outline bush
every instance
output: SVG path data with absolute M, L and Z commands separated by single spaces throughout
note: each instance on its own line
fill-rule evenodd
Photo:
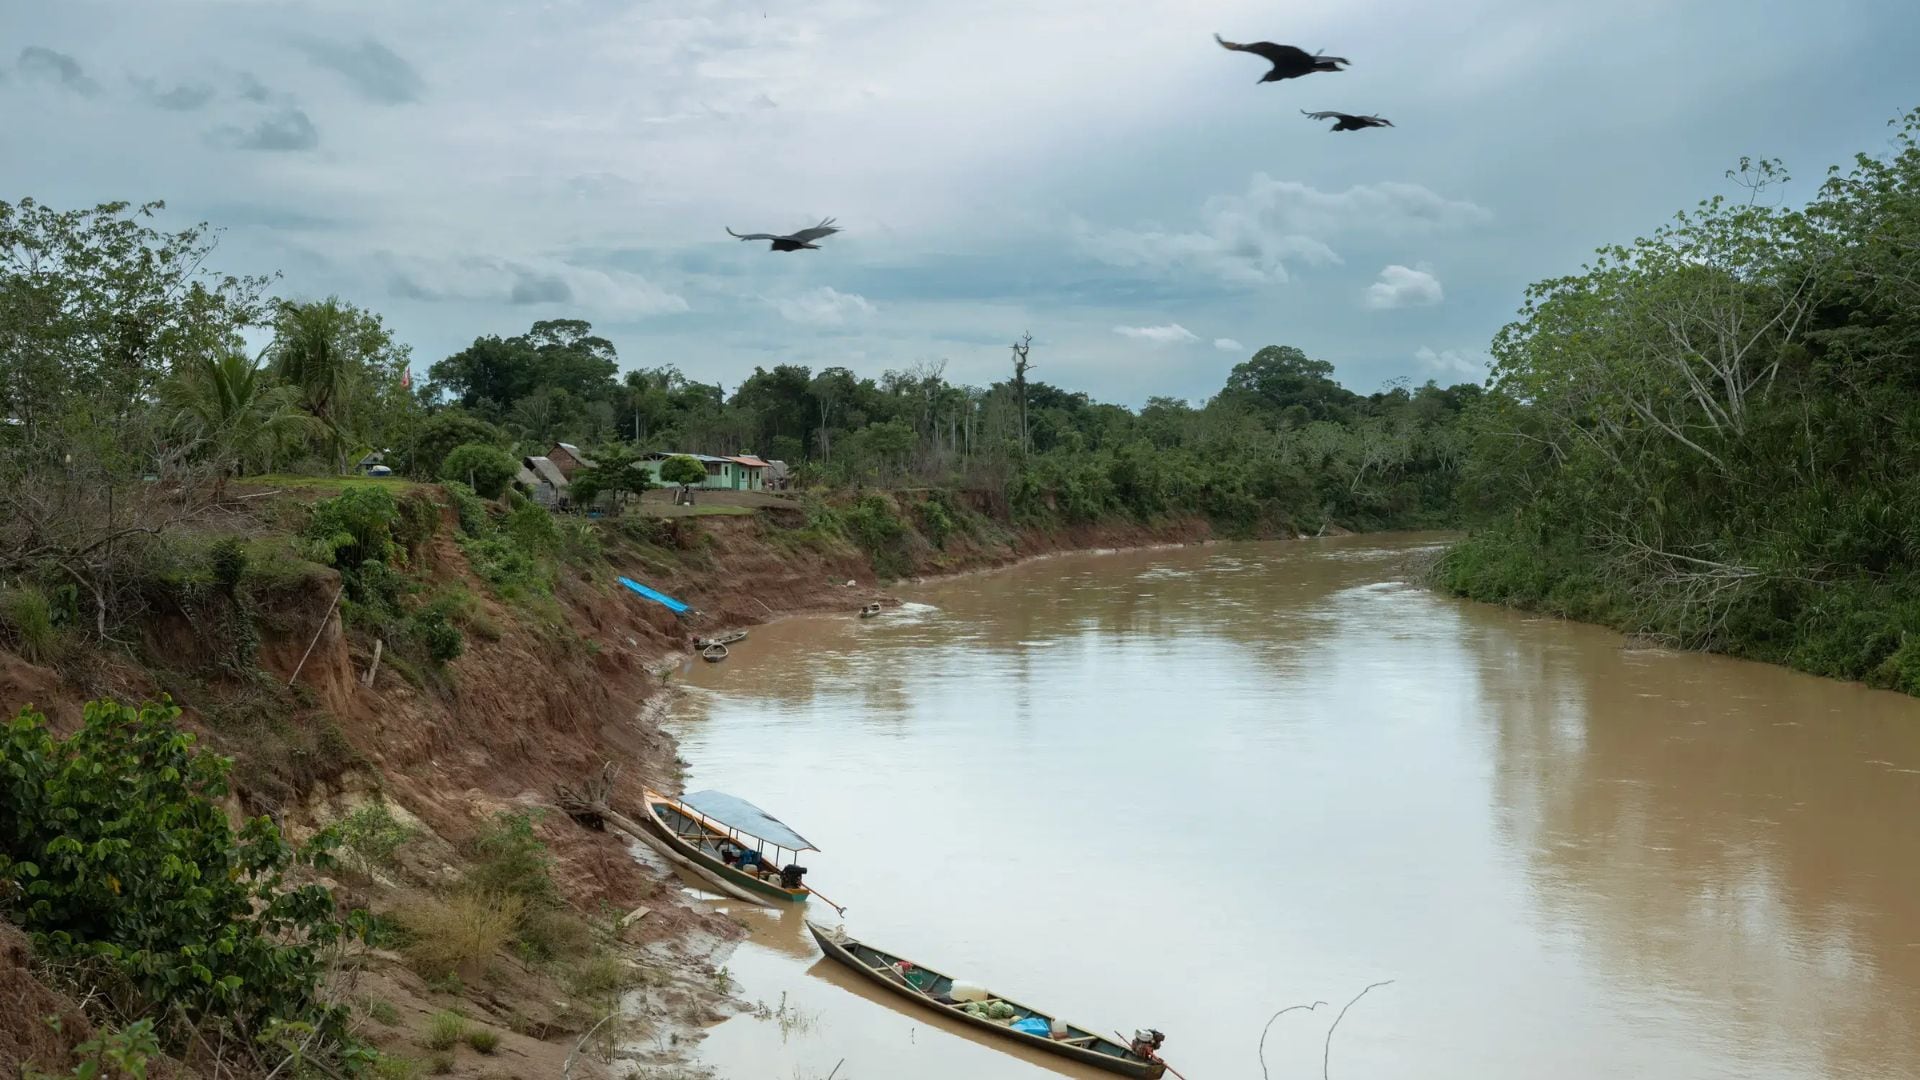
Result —
M 426 1045 L 435 1050 L 444 1051 L 452 1049 L 467 1033 L 468 1027 L 467 1020 L 458 1013 L 450 1011 L 440 1011 L 430 1019 L 425 1039 Z
M 486 498 L 498 498 L 517 474 L 518 467 L 514 459 L 504 451 L 492 446 L 476 443 L 468 443 L 456 447 L 446 458 L 440 468 L 440 476 L 443 480 L 467 483 L 479 496 Z
M 416 1080 L 423 1074 L 423 1067 L 412 1059 L 400 1056 L 382 1054 L 373 1064 L 373 1075 L 380 1080 Z
M 462 971 L 476 975 L 487 961 L 509 942 L 525 905 L 520 897 L 464 892 L 448 898 L 422 897 L 399 907 L 392 916 L 404 934 L 401 951 L 424 978 L 437 979 L 456 976 Z
M 54 623 L 52 606 L 46 593 L 36 587 L 28 586 L 0 591 L 0 622 L 4 625 L 17 652 L 30 663 L 45 664 L 58 660 L 62 652 L 60 635 Z
M 920 510 L 923 534 L 934 547 L 944 549 L 948 540 L 956 530 L 955 520 L 948 507 L 938 496 L 930 499 L 922 504 Z
M 356 569 L 366 563 L 390 564 L 404 560 L 404 548 L 396 537 L 406 534 L 400 505 L 390 490 L 383 488 L 356 488 L 314 504 L 308 524 L 302 532 L 307 555 L 317 562 L 344 570 Z
M 0 734 L 0 911 L 28 932 L 39 955 L 96 988 L 124 1014 L 163 1015 L 162 1044 L 176 1050 L 204 1025 L 232 1028 L 243 1038 L 263 1036 L 284 1023 L 306 1024 L 320 1036 L 309 1054 L 346 1046 L 346 1010 L 321 1003 L 317 992 L 326 973 L 325 951 L 350 933 L 365 939 L 373 926 L 363 911 L 341 921 L 331 892 L 317 884 L 287 889 L 282 880 L 297 856 L 265 816 L 249 820 L 235 834 L 223 811 L 230 760 L 194 750 L 194 738 L 177 727 L 179 709 L 167 701 L 133 709 L 106 700 L 87 704 L 82 730 L 61 741 L 47 734 L 44 716 L 25 708 Z M 330 835 L 314 845 L 317 858 L 328 850 Z
M 593 950 L 595 939 L 592 928 L 571 910 L 563 907 L 536 907 L 528 910 L 523 914 L 517 936 L 524 956 L 530 960 L 548 961 L 581 957 Z
M 413 838 L 414 830 L 398 821 L 384 801 L 376 800 L 363 805 L 335 823 L 334 830 L 342 847 L 363 870 L 389 865 L 400 847 Z
M 466 1033 L 466 1043 L 477 1052 L 484 1055 L 492 1055 L 499 1045 L 500 1039 L 498 1032 L 484 1027 L 476 1027 Z
M 444 612 L 429 607 L 414 616 L 414 623 L 425 644 L 429 656 L 436 663 L 445 664 L 459 657 L 464 652 L 464 640 L 460 631 L 449 622 Z
M 839 515 L 840 524 L 850 538 L 868 554 L 876 572 L 882 576 L 895 578 L 903 576 L 911 569 L 906 547 L 907 527 L 894 513 L 891 503 L 881 495 L 866 495 L 853 506 Z
M 551 904 L 558 897 L 551 875 L 552 860 L 544 844 L 533 832 L 534 815 L 526 811 L 503 811 L 495 815 L 492 826 L 473 842 L 474 864 L 465 878 L 469 887 L 485 893 L 513 896 L 528 901 Z

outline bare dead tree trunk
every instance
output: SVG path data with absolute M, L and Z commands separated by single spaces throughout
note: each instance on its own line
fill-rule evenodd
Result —
M 1011 346 L 1014 355 L 1015 385 L 1018 396 L 1020 415 L 1020 444 L 1023 457 L 1029 452 L 1029 437 L 1027 403 L 1027 383 L 1026 374 L 1032 365 L 1029 360 L 1031 333 L 1025 333 L 1021 341 Z

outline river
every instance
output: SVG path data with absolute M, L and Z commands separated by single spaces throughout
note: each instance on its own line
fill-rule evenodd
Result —
M 1585 1077 L 1795 1079 L 1920 1077 L 1920 701 L 1731 659 L 1638 648 L 1605 630 L 1452 600 L 1409 584 L 1410 562 L 1443 539 L 1419 535 L 1074 555 L 898 590 L 909 605 L 873 619 L 802 617 L 755 629 L 724 664 L 690 666 L 673 728 L 691 765 L 687 788 L 717 787 L 754 800 L 815 842 L 808 881 L 848 908 L 842 919 L 816 900 L 810 913 L 874 943 L 1101 1031 L 1152 1026 L 1168 1033 L 1162 1053 L 1189 1080 L 1261 1077 L 1261 1029 L 1282 1006 L 1327 1002 L 1274 1020 L 1262 1051 L 1269 1076 L 1342 1080 Z M 787 1023 L 744 1015 L 712 1029 L 701 1058 L 730 1080 L 822 1078 L 842 1060 L 836 1080 L 942 1080 L 1103 1075 L 965 1035 L 822 958 L 796 916 L 746 910 L 756 932 L 728 961 L 744 996 L 786 1009 Z M 1348 1012 L 1326 1048 L 1334 1014 L 1365 986 L 1385 980 Z

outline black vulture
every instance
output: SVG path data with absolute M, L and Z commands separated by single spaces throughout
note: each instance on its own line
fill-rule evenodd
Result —
M 729 226 L 725 231 L 743 241 L 764 240 L 771 241 L 770 250 L 775 252 L 808 249 L 819 250 L 818 244 L 811 242 L 841 231 L 832 224 L 835 219 L 830 217 L 822 220 L 818 225 L 783 236 L 761 233 L 743 235 L 733 232 Z
M 1332 111 L 1324 111 L 1310 112 L 1302 110 L 1303 115 L 1319 120 L 1336 119 L 1337 123 L 1328 130 L 1335 131 L 1355 131 L 1371 127 L 1394 126 L 1391 122 L 1377 115 L 1361 116 Z
M 1261 42 L 1246 44 L 1228 42 L 1216 32 L 1215 38 L 1223 48 L 1255 54 L 1269 61 L 1274 66 L 1258 81 L 1261 83 L 1299 77 L 1310 73 L 1340 71 L 1342 66 L 1350 63 L 1345 58 L 1321 56 L 1318 52 L 1310 54 L 1295 46 Z

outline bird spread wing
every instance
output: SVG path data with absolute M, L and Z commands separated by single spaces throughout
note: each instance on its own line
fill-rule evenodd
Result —
M 1303 115 L 1316 120 L 1336 119 L 1343 120 L 1354 119 L 1347 114 L 1333 111 L 1322 111 L 1310 112 L 1302 110 Z
M 798 231 L 788 238 L 799 242 L 806 243 L 841 231 L 833 225 L 834 218 L 825 218 L 819 225 Z
M 771 234 L 746 234 L 744 235 L 733 232 L 730 227 L 726 227 L 726 231 L 731 235 L 736 237 L 744 241 L 759 240 L 773 240 L 779 238 Z
M 1298 47 L 1267 42 L 1245 43 L 1247 44 L 1229 42 L 1216 33 L 1215 37 L 1217 42 L 1229 50 L 1250 52 L 1276 64 L 1291 63 L 1296 64 L 1312 62 L 1313 56 Z
M 1362 119 L 1367 123 L 1373 126 L 1394 126 L 1391 122 L 1382 117 L 1376 116 L 1369 116 Z

